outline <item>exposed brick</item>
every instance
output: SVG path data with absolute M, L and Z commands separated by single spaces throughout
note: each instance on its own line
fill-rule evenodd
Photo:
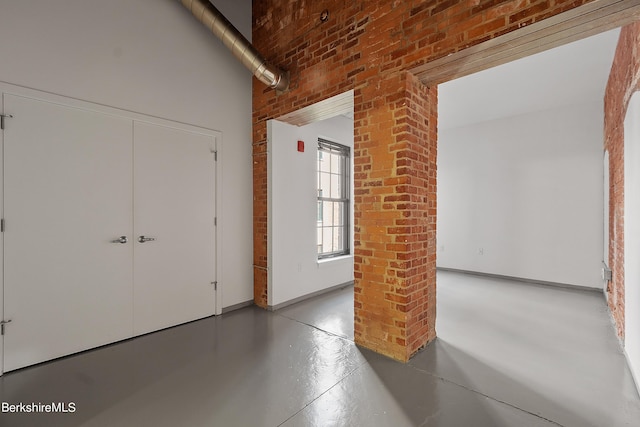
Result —
M 624 305 L 625 292 L 624 270 L 624 124 L 628 103 L 633 93 L 640 89 L 639 83 L 640 79 L 640 23 L 635 23 L 625 27 L 621 31 L 605 93 L 605 120 L 604 124 L 605 148 L 609 153 L 609 180 L 610 184 L 609 223 L 609 231 L 610 241 L 604 243 L 609 245 L 609 266 L 612 270 L 612 279 L 607 288 L 608 304 L 616 324 L 618 336 L 622 339 L 624 335 L 625 314 Z
M 253 43 L 270 62 L 287 68 L 291 75 L 290 89 L 284 93 L 277 93 L 254 80 L 253 100 L 254 254 L 255 302 L 264 307 L 267 303 L 267 195 L 266 121 L 349 90 L 354 89 L 354 165 L 355 336 L 358 343 L 399 360 L 406 360 L 435 337 L 435 269 L 437 89 L 425 87 L 406 70 L 517 29 L 521 24 L 546 18 L 595 0 L 378 0 L 308 2 L 303 0 L 262 0 L 253 2 Z M 330 11 L 329 21 L 322 24 L 318 18 L 323 8 Z
M 550 6 L 548 1 L 543 1 L 532 5 L 531 7 L 518 11 L 509 16 L 509 23 L 511 24 L 519 22 L 533 22 L 536 16 L 544 13 L 548 10 Z
M 514 3 L 507 0 L 480 0 L 478 5 L 473 7 L 470 11 L 474 14 L 478 14 L 483 12 L 498 5 L 500 5 L 506 3 Z

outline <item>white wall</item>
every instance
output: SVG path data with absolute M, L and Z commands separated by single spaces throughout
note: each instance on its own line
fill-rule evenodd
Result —
M 330 119 L 300 127 L 273 120 L 268 123 L 269 189 L 268 199 L 269 219 L 269 267 L 268 304 L 273 307 L 294 299 L 338 285 L 348 282 L 353 280 L 353 256 L 346 256 L 339 259 L 317 261 L 317 221 L 317 138 L 321 137 L 353 148 L 353 120 L 338 116 Z M 305 141 L 305 151 L 301 153 L 297 151 L 297 140 Z M 351 239 L 353 243 L 353 231 Z
M 596 288 L 602 288 L 601 265 L 603 250 L 603 168 L 602 164 L 603 108 L 601 102 L 596 104 L 565 107 L 439 131 L 438 175 L 438 267 L 457 269 Z
M 223 268 L 218 277 L 223 289 L 223 305 L 227 306 L 253 299 L 252 254 L 252 209 L 251 126 L 252 120 L 251 75 L 226 49 L 219 40 L 212 35 L 176 0 L 32 0 L 26 1 L 0 0 L 0 81 L 118 108 L 220 131 L 223 135 L 222 151 L 219 156 L 219 164 L 223 169 L 222 212 L 218 211 L 223 253 Z M 251 37 L 251 0 L 214 0 L 213 2 L 246 36 Z
M 640 195 L 638 191 L 640 187 L 640 93 L 635 92 L 629 103 L 624 124 L 624 186 L 625 190 L 624 211 L 624 232 L 625 298 L 625 333 L 624 342 L 628 361 L 639 391 L 640 391 L 640 264 L 638 260 L 640 260 Z

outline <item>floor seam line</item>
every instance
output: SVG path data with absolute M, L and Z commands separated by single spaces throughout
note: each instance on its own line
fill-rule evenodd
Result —
M 445 378 L 420 368 L 413 365 L 408 365 L 417 371 L 428 375 L 432 377 L 448 383 L 459 387 L 471 392 L 482 396 L 493 401 L 503 404 L 517 410 L 528 414 L 558 426 L 561 427 L 565 427 L 564 425 L 540 415 L 519 407 L 513 404 L 509 403 L 488 395 L 479 391 L 451 380 Z
M 360 364 L 350 371 L 336 382 L 336 383 L 332 385 L 326 390 L 306 404 L 300 409 L 293 414 L 282 422 L 277 427 L 281 426 L 301 412 L 320 398 L 330 391 L 347 378 L 353 374 L 356 370 L 360 369 L 363 365 L 367 363 L 366 359 L 364 362 Z
M 344 336 L 328 331 L 327 331 L 316 326 L 287 316 L 286 315 L 274 312 L 274 314 L 278 315 L 279 316 L 310 327 L 314 329 L 325 333 L 332 336 L 354 343 L 354 340 L 348 338 Z

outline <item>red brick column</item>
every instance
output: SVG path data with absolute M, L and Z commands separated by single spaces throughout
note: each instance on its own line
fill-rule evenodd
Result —
M 610 184 L 609 225 L 609 231 L 610 241 L 604 243 L 609 245 L 609 258 L 608 262 L 613 274 L 612 280 L 607 286 L 608 303 L 617 327 L 617 333 L 620 338 L 624 338 L 625 310 L 624 303 L 625 297 L 624 258 L 624 121 L 629 101 L 633 93 L 640 89 L 640 22 L 624 27 L 621 32 L 605 94 L 605 148 L 609 153 L 609 180 Z
M 268 60 L 291 73 L 291 87 L 281 94 L 254 82 L 253 98 L 254 256 L 254 294 L 256 305 L 267 306 L 267 180 L 266 122 L 276 118 L 352 89 L 355 93 L 355 209 L 356 339 L 358 343 L 400 360 L 406 360 L 435 336 L 434 323 L 435 316 L 436 90 L 423 87 L 407 70 L 554 16 L 595 0 L 498 0 L 431 1 L 369 0 L 308 2 L 300 0 L 262 0 L 253 2 L 253 44 Z M 331 13 L 326 23 L 319 19 L 324 9 Z
M 399 360 L 406 361 L 417 351 L 435 338 L 436 182 L 436 149 L 437 89 L 426 87 L 407 71 L 395 74 L 356 92 L 355 123 L 356 132 L 354 156 L 355 229 L 355 339 L 358 344 Z

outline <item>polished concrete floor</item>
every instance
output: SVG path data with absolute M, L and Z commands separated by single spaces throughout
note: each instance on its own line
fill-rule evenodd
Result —
M 450 426 L 454 427 L 545 426 L 605 427 L 640 426 L 640 402 L 608 316 L 602 294 L 545 287 L 446 272 L 438 272 L 438 339 L 406 364 L 398 363 L 353 345 L 352 288 L 342 289 L 271 313 L 251 307 L 4 375 L 0 380 L 0 401 L 12 404 L 25 403 L 75 402 L 77 410 L 71 414 L 0 413 L 0 426 L 162 427 L 239 426 Z

